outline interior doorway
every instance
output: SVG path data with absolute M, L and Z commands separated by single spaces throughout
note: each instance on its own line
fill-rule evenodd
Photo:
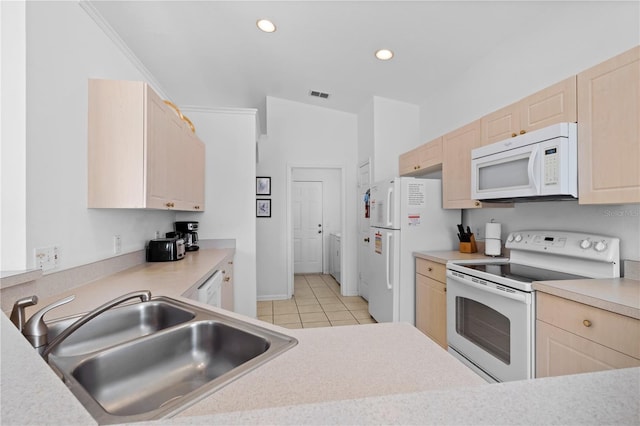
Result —
M 292 208 L 293 230 L 294 274 L 305 274 L 322 273 L 324 253 L 323 246 L 323 181 L 304 181 L 294 180 L 292 187 Z
M 294 289 L 294 273 L 304 273 L 302 268 L 311 267 L 314 258 L 320 261 L 320 273 L 328 274 L 331 266 L 329 253 L 330 245 L 330 235 L 335 234 L 344 234 L 343 227 L 346 217 L 344 196 L 345 192 L 344 183 L 344 166 L 289 165 L 287 172 L 287 254 L 288 297 L 292 297 Z M 318 204 L 318 197 L 309 193 L 317 190 L 321 187 L 321 204 Z M 319 242 L 312 242 L 313 231 L 320 238 Z M 302 238 L 303 230 L 306 226 L 307 238 Z M 314 247 L 320 250 L 320 254 L 315 256 Z M 341 238 L 341 246 L 344 247 L 344 238 Z M 302 258 L 308 257 L 309 263 Z M 346 268 L 342 266 L 343 273 Z M 301 191 L 307 191 L 304 195 Z M 308 247 L 302 247 L 308 243 Z M 302 224 L 306 220 L 307 224 Z

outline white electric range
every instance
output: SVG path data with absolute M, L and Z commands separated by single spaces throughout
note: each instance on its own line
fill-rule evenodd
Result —
M 510 252 L 509 258 L 497 258 L 478 261 L 452 261 L 447 264 L 447 338 L 450 352 L 487 380 L 495 382 L 529 379 L 535 377 L 535 294 L 532 283 L 536 281 L 567 280 L 589 278 L 619 278 L 620 271 L 619 238 L 575 232 L 553 231 L 518 231 L 509 234 L 505 246 Z

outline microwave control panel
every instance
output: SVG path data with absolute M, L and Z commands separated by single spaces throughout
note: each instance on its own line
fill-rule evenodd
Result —
M 559 176 L 560 172 L 559 170 L 560 166 L 559 159 L 559 149 L 558 146 L 550 147 L 544 149 L 544 185 L 553 185 L 558 183 Z

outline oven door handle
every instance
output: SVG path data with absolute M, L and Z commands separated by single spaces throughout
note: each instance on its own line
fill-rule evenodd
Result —
M 454 275 L 451 271 L 447 271 L 447 276 L 448 278 L 461 284 L 475 288 L 481 291 L 490 293 L 511 299 L 522 303 L 529 304 L 530 302 L 530 295 L 527 293 L 523 293 L 519 292 L 513 293 L 501 290 L 496 289 L 490 286 L 479 284 L 474 282 L 469 279 L 461 278 Z

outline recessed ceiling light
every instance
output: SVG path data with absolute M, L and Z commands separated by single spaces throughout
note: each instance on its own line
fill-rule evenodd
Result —
M 276 31 L 276 27 L 274 23 L 269 20 L 265 19 L 261 19 L 256 22 L 257 27 L 264 32 L 268 33 L 272 33 Z
M 375 52 L 376 59 L 377 58 L 384 61 L 389 60 L 393 58 L 394 54 L 391 50 L 387 49 L 381 49 Z

